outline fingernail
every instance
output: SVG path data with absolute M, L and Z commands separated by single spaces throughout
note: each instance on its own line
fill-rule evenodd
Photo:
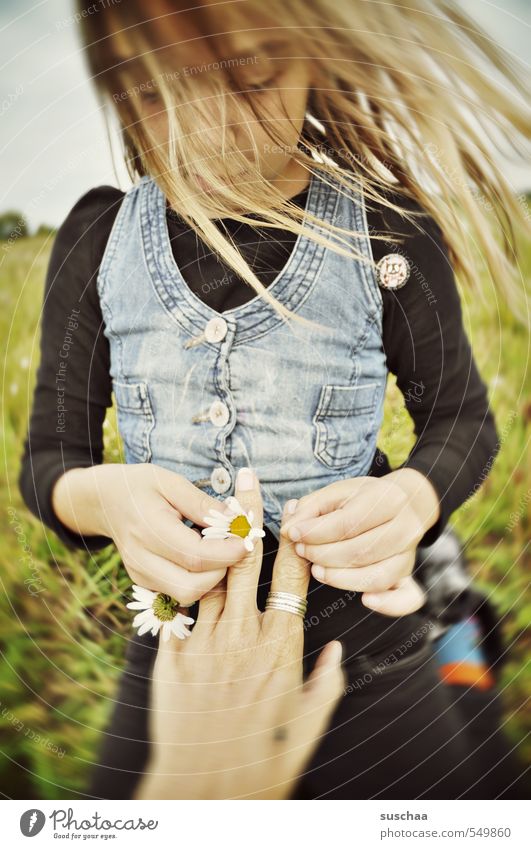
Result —
M 253 472 L 250 468 L 246 467 L 242 467 L 238 472 L 236 480 L 236 486 L 239 490 L 243 492 L 248 491 L 254 489 L 255 483 L 255 477 Z
M 286 503 L 285 508 L 286 512 L 289 514 L 293 514 L 295 511 L 298 503 L 298 499 L 291 499 Z
M 336 664 L 340 664 L 342 660 L 343 650 L 343 644 L 339 641 L 335 641 L 332 643 L 333 649 L 331 649 L 332 653 L 332 659 Z
M 363 599 L 364 602 L 371 605 L 376 607 L 380 605 L 381 601 L 381 600 L 378 595 L 364 594 Z
M 325 576 L 325 569 L 321 566 L 316 564 L 312 564 L 311 571 L 314 577 L 318 580 L 322 581 Z
M 288 535 L 291 540 L 295 542 L 296 542 L 301 539 L 301 534 L 298 528 L 294 527 L 290 527 L 288 531 Z
M 299 543 L 295 546 L 295 550 L 298 555 L 302 557 L 304 556 L 304 552 L 305 548 L 303 543 Z

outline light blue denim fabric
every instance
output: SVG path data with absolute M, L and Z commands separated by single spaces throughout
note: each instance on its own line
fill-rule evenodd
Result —
M 290 310 L 327 326 L 322 332 L 285 320 L 260 297 L 219 315 L 191 292 L 173 258 L 167 226 L 165 197 L 153 179 L 144 176 L 124 197 L 105 250 L 97 283 L 111 356 L 111 373 L 126 463 L 151 462 L 173 470 L 221 500 L 234 493 L 235 474 L 241 466 L 251 466 L 259 474 L 264 500 L 264 524 L 278 537 L 283 504 L 337 481 L 369 473 L 382 418 L 387 369 L 382 343 L 382 297 L 370 265 L 348 258 L 299 235 L 287 263 L 268 290 Z M 309 188 L 306 211 L 363 234 L 363 238 L 351 241 L 367 257 L 372 256 L 362 193 L 341 193 L 334 179 L 313 175 Z

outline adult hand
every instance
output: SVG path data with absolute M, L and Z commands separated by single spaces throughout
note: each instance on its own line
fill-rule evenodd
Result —
M 152 750 L 147 770 L 137 790 L 136 798 L 248 799 L 287 798 L 317 745 L 344 690 L 340 643 L 334 640 L 323 649 L 308 680 L 303 684 L 303 618 L 288 612 L 269 609 L 261 614 L 256 603 L 263 548 L 261 539 L 237 568 L 230 568 L 224 581 L 200 600 L 198 617 L 190 637 L 184 640 L 172 639 L 167 643 L 160 642 L 154 669 L 150 719 Z M 308 562 L 297 555 L 291 542 L 282 536 L 273 571 L 271 591 L 285 591 L 305 598 L 309 581 Z M 244 509 L 253 511 L 256 525 L 262 526 L 262 503 L 257 478 L 251 473 L 250 489 L 239 474 L 235 494 Z

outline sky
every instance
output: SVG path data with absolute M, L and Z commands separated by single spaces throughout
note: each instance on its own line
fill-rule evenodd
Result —
M 91 188 L 108 183 L 126 190 L 130 184 L 121 156 L 118 138 L 113 137 L 114 165 L 103 119 L 90 82 L 79 41 L 78 25 L 72 17 L 74 6 L 72 0 L 0 0 L 0 36 L 2 40 L 2 69 L 0 90 L 0 210 L 15 209 L 24 212 L 32 229 L 41 223 L 57 226 L 80 197 Z M 461 0 L 461 6 L 476 18 L 500 44 L 530 65 L 531 0 L 502 0 L 497 4 L 480 0 Z M 504 171 L 517 193 L 531 188 L 531 165 L 525 168 L 503 160 Z

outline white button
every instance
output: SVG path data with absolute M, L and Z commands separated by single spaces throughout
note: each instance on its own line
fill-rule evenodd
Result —
M 229 409 L 226 404 L 218 400 L 210 406 L 209 415 L 210 419 L 213 424 L 218 427 L 222 427 L 228 422 L 230 415 Z
M 231 479 L 229 474 L 224 467 L 218 467 L 211 473 L 211 484 L 214 491 L 220 494 L 225 492 L 231 487 Z
M 226 321 L 221 317 L 217 317 L 210 320 L 207 324 L 204 331 L 206 340 L 211 343 L 221 342 L 226 336 L 228 327 Z

